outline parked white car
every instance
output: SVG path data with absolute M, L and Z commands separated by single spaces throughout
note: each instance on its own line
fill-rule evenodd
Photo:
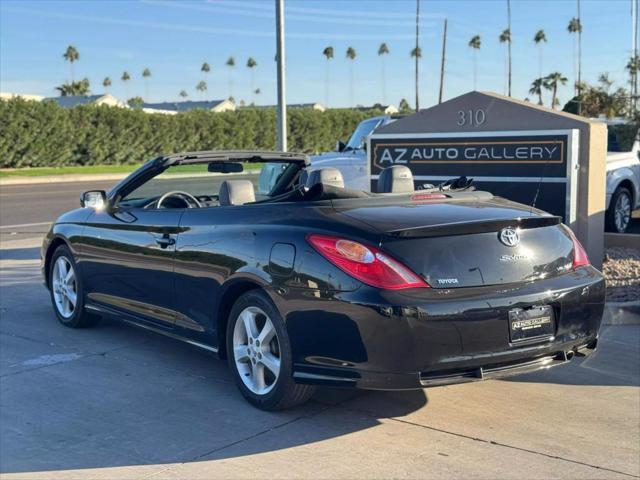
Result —
M 631 220 L 631 216 L 634 209 L 640 208 L 640 140 L 637 133 L 630 150 L 619 142 L 616 132 L 610 124 L 608 143 L 608 147 L 606 167 L 606 199 L 605 230 L 616 233 L 623 233 L 627 231 Z

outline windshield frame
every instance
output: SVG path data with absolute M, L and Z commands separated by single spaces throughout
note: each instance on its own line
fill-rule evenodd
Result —
M 381 125 L 385 118 L 378 118 L 374 117 L 374 118 L 367 119 L 360 122 L 346 144 L 345 150 L 358 150 L 363 149 L 366 141 L 366 137 L 370 135 Z M 374 127 L 368 128 L 368 127 L 371 123 Z

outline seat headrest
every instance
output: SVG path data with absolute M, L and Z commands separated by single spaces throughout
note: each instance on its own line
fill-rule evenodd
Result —
M 414 191 L 414 183 L 412 173 L 408 167 L 396 165 L 384 169 L 380 174 L 377 185 L 377 193 L 406 193 Z
M 221 206 L 240 205 L 253 202 L 255 201 L 255 196 L 253 183 L 249 180 L 227 180 L 222 182 L 219 193 L 219 202 Z
M 314 185 L 320 183 L 324 185 L 328 185 L 340 188 L 344 188 L 344 181 L 341 173 L 337 168 L 328 167 L 309 171 L 306 185 L 309 189 Z

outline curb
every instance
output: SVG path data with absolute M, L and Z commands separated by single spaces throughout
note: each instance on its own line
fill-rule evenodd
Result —
M 603 325 L 621 326 L 622 325 L 640 325 L 640 301 L 633 301 L 629 302 L 606 302 L 605 307 Z

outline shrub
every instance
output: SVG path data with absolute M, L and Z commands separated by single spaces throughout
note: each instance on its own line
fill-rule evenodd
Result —
M 175 115 L 147 114 L 140 110 L 105 106 L 85 105 L 65 110 L 52 101 L 36 102 L 16 98 L 0 102 L 0 168 L 90 165 L 137 164 L 161 154 L 182 151 L 229 149 L 276 150 L 276 113 L 274 109 L 245 108 L 235 111 L 217 113 L 201 110 L 193 110 Z M 346 140 L 359 122 L 381 112 L 334 109 L 323 112 L 311 109 L 290 109 L 288 113 L 288 138 L 289 150 L 310 153 L 332 150 L 337 139 Z

